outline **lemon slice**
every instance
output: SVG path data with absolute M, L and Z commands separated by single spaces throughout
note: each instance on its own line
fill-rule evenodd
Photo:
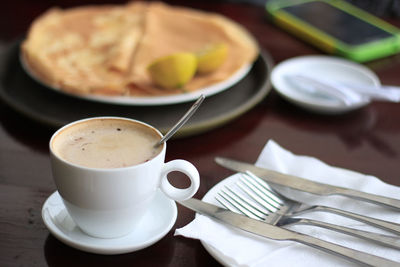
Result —
M 197 62 L 196 56 L 192 53 L 182 52 L 173 54 L 163 57 L 157 59 L 148 66 L 148 70 L 151 77 L 154 83 L 166 89 L 181 88 L 189 81 L 190 81 L 196 72 Z
M 222 65 L 226 58 L 228 53 L 228 47 L 226 44 L 222 43 L 218 43 L 218 44 L 211 45 L 200 51 L 196 54 L 197 56 L 198 63 L 197 70 L 199 73 L 208 73 L 214 71 Z

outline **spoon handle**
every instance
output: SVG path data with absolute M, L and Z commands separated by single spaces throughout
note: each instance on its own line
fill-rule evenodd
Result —
M 189 119 L 196 111 L 201 104 L 205 98 L 204 95 L 201 95 L 197 100 L 191 107 L 177 123 L 160 139 L 158 143 L 155 144 L 155 147 L 157 147 L 163 143 L 167 140 L 173 135 L 174 135 L 176 131 L 180 129 Z

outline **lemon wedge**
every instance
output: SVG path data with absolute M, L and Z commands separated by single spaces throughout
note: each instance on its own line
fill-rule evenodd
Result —
M 188 81 L 190 81 L 196 72 L 197 66 L 197 60 L 196 56 L 192 53 L 184 52 L 179 52 L 181 53 L 176 53 L 166 56 L 157 59 L 148 66 L 148 71 L 154 83 L 161 87 L 168 89 L 178 88 L 182 88 Z
M 196 54 L 198 62 L 197 71 L 200 73 L 208 73 L 213 71 L 220 67 L 222 65 L 226 58 L 228 53 L 228 47 L 226 44 L 222 43 L 212 45 L 208 46 Z

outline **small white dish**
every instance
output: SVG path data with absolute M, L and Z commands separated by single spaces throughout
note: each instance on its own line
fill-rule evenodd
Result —
M 351 84 L 372 85 L 377 87 L 381 84 L 379 79 L 375 73 L 366 67 L 360 64 L 344 59 L 332 56 L 302 56 L 286 60 L 275 66 L 271 73 L 271 82 L 276 91 L 284 98 L 296 105 L 314 112 L 326 114 L 339 114 L 358 109 L 371 103 L 367 101 L 351 105 L 346 105 L 337 99 L 329 98 L 316 94 L 308 94 L 298 88 L 286 78 L 290 75 L 302 74 L 308 76 L 321 77 L 339 82 Z
M 111 239 L 96 238 L 83 233 L 76 225 L 68 214 L 60 196 L 56 190 L 45 202 L 42 209 L 42 217 L 46 226 L 53 235 L 62 242 L 70 246 L 83 251 L 99 254 L 110 255 L 127 253 L 139 250 L 147 247 L 157 242 L 167 234 L 175 223 L 177 216 L 177 207 L 175 202 L 167 197 L 160 191 L 157 192 L 151 207 L 142 220 L 136 230 L 126 236 L 119 238 L 109 238 Z

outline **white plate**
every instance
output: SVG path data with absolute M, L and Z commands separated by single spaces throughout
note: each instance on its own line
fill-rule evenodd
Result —
M 286 60 L 277 65 L 272 71 L 271 76 L 271 82 L 276 91 L 283 97 L 289 101 L 301 107 L 315 112 L 329 114 L 338 114 L 343 113 L 357 109 L 369 104 L 369 102 L 365 102 L 358 104 L 348 106 L 335 99 L 330 99 L 315 95 L 305 93 L 298 89 L 289 82 L 286 76 L 292 74 L 303 74 L 309 76 L 322 77 L 331 79 L 340 82 L 352 84 L 362 84 L 380 86 L 380 81 L 376 74 L 366 67 L 360 64 L 340 58 L 331 56 L 303 56 Z
M 45 202 L 42 209 L 42 217 L 46 226 L 53 235 L 62 242 L 70 246 L 80 250 L 93 253 L 110 255 L 127 253 L 139 250 L 147 247 L 157 242 L 167 234 L 175 223 L 177 216 L 177 208 L 175 202 L 167 197 L 159 191 L 156 196 L 149 211 L 145 215 L 143 219 L 136 230 L 126 236 L 119 238 L 106 239 L 91 237 L 81 231 L 73 221 L 67 212 L 60 196 L 56 190 Z
M 207 192 L 202 199 L 204 201 L 215 205 L 222 206 L 216 201 L 215 196 L 226 186 L 228 186 L 233 184 L 240 178 L 240 174 L 235 174 L 233 175 L 228 177 L 218 183 Z M 202 241 L 201 242 L 202 244 L 211 256 L 215 258 L 218 262 L 225 266 L 232 266 L 232 262 L 226 257 L 220 253 L 211 246 Z M 198 216 L 197 212 L 195 216 Z
M 122 96 L 112 96 L 90 95 L 83 95 L 75 94 L 64 91 L 59 88 L 47 85 L 42 81 L 32 72 L 20 53 L 20 62 L 25 72 L 33 79 L 37 82 L 48 88 L 61 93 L 83 99 L 111 104 L 130 105 L 138 105 L 142 106 L 153 105 L 164 105 L 182 103 L 195 100 L 202 95 L 206 97 L 219 93 L 229 88 L 238 82 L 247 75 L 250 70 L 251 70 L 252 64 L 245 65 L 228 78 L 225 80 L 203 88 L 197 90 L 193 92 L 172 95 L 148 97 Z

